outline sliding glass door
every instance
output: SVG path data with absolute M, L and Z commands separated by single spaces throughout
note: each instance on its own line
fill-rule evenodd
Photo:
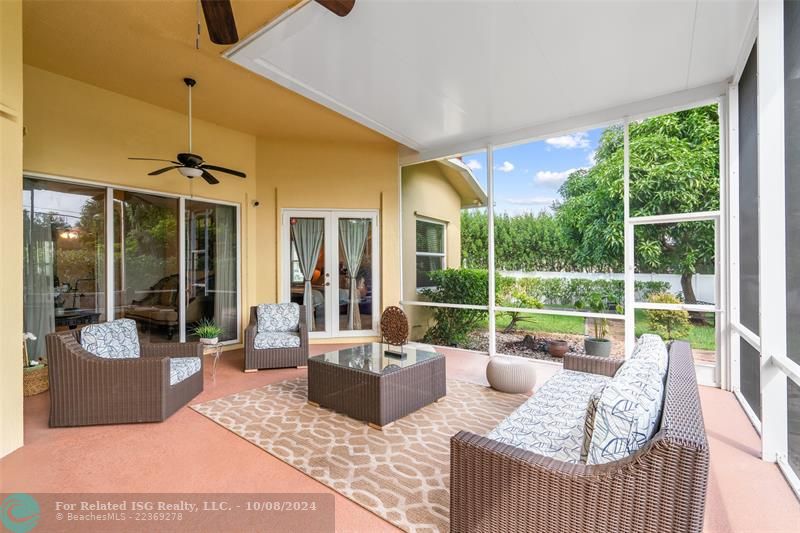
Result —
M 311 337 L 372 335 L 376 333 L 378 308 L 374 302 L 373 295 L 378 294 L 377 213 L 373 211 L 285 210 L 283 214 L 283 278 L 281 294 L 282 301 L 290 301 L 306 306 L 306 317 Z
M 33 334 L 37 338 L 27 342 L 31 359 L 46 357 L 45 335 L 58 329 L 76 328 L 80 325 L 106 320 L 105 269 L 105 219 L 106 189 L 30 178 L 25 177 L 23 186 L 24 252 L 24 296 L 23 319 L 25 331 Z
M 238 324 L 237 284 L 238 286 L 237 236 L 236 207 L 192 200 L 185 200 L 186 253 L 186 272 L 185 335 L 187 340 L 194 340 L 198 338 L 191 332 L 201 320 L 211 320 L 222 328 L 221 341 L 233 340 L 237 338 Z
M 224 330 L 219 340 L 236 342 L 240 339 L 239 290 L 239 209 L 234 205 L 106 187 L 99 187 L 59 180 L 25 176 L 22 200 L 24 225 L 24 330 L 34 334 L 38 340 L 27 341 L 31 358 L 46 357 L 45 337 L 48 333 L 117 318 L 128 318 L 136 320 L 141 339 L 151 342 L 194 340 L 193 329 L 203 319 L 213 321 Z
M 116 189 L 114 193 L 114 234 L 115 318 L 129 318 L 136 321 L 141 335 L 150 342 L 163 342 L 176 340 L 180 323 L 178 298 L 179 294 L 179 264 L 178 199 Z

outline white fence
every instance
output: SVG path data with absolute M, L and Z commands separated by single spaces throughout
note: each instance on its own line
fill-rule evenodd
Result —
M 624 273 L 593 273 L 571 272 L 532 272 L 510 271 L 498 271 L 503 275 L 515 278 L 560 278 L 597 280 L 595 279 L 616 280 L 624 280 Z M 711 274 L 695 274 L 692 279 L 692 285 L 697 301 L 715 304 L 715 276 Z M 682 292 L 681 283 L 681 276 L 676 274 L 648 274 L 638 273 L 635 277 L 635 281 L 653 281 L 666 282 L 670 284 L 670 292 L 677 293 Z

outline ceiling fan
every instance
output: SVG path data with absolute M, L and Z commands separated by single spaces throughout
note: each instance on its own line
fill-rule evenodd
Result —
M 184 153 L 179 153 L 176 157 L 177 161 L 152 158 L 148 158 L 130 157 L 129 160 L 160 161 L 172 163 L 172 165 L 148 173 L 148 175 L 153 176 L 161 174 L 170 170 L 177 169 L 182 175 L 191 179 L 197 177 L 201 177 L 211 185 L 218 184 L 220 181 L 207 170 L 212 170 L 229 174 L 243 178 L 247 175 L 243 172 L 214 165 L 207 164 L 200 155 L 191 153 L 192 149 L 192 88 L 197 82 L 191 78 L 184 78 L 184 82 L 189 89 L 188 106 L 188 152 Z
M 239 39 L 232 7 L 230 0 L 200 0 L 210 38 L 214 44 L 228 45 L 236 43 Z M 346 16 L 354 8 L 355 0 L 313 0 L 340 17 Z

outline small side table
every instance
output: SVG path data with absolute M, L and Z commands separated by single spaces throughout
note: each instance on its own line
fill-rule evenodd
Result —
M 203 355 L 213 355 L 212 372 L 212 381 L 215 385 L 216 381 L 216 372 L 217 364 L 222 352 L 222 344 L 220 343 L 210 345 L 208 344 L 203 344 Z

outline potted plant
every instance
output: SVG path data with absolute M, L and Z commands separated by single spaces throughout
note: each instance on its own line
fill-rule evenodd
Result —
M 585 353 L 588 355 L 604 357 L 610 356 L 611 348 L 611 344 L 610 340 L 606 338 L 608 334 L 608 321 L 604 318 L 593 318 L 594 332 L 594 337 L 587 336 L 584 341 Z M 576 309 L 587 309 L 594 313 L 606 313 L 608 306 L 608 299 L 602 294 L 598 292 L 588 294 L 585 300 L 579 300 L 575 302 Z
M 199 321 L 192 331 L 193 334 L 198 336 L 200 344 L 213 345 L 219 343 L 219 335 L 223 333 L 222 328 L 215 324 L 211 319 L 204 318 Z
M 27 345 L 28 341 L 34 341 L 38 338 L 32 333 L 26 331 L 23 335 L 23 396 L 32 396 L 48 390 L 49 386 L 49 378 L 47 364 L 40 360 L 31 360 L 29 354 Z

